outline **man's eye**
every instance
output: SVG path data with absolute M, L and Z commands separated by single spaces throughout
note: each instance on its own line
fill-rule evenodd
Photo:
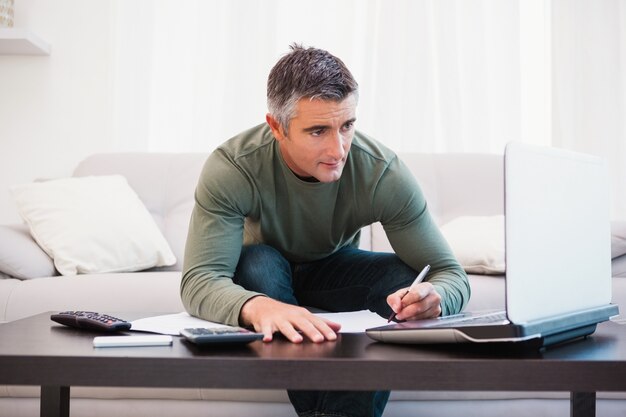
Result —
M 347 131 L 352 129 L 354 125 L 354 122 L 346 122 L 348 123 L 344 124 L 343 129 Z
M 316 137 L 320 136 L 324 133 L 324 129 L 317 129 L 319 130 L 315 130 L 311 132 L 312 137 L 313 136 L 317 136 Z

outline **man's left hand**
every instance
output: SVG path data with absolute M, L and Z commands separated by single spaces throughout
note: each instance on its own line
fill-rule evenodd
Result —
M 392 309 L 396 314 L 397 321 L 406 320 L 414 320 L 430 318 L 434 318 L 441 315 L 441 297 L 430 282 L 422 282 L 413 290 L 407 292 L 408 288 L 401 289 L 391 294 L 387 298 L 387 302 Z

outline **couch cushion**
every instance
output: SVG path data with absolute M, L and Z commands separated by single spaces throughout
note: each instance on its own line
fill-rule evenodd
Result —
M 37 314 L 50 311 L 75 310 L 95 311 L 111 314 L 138 313 L 148 316 L 157 314 L 178 313 L 185 310 L 180 297 L 180 287 L 181 273 L 176 270 L 166 272 L 138 272 L 68 276 L 49 277 L 23 281 L 15 279 L 0 279 L 0 301 L 5 310 L 4 321 L 11 321 Z M 124 319 L 133 317 L 119 316 Z
M 19 213 L 29 225 L 31 234 L 44 251 L 53 259 L 57 270 L 64 275 L 75 275 L 79 273 L 96 273 L 136 271 L 158 266 L 175 264 L 176 260 L 164 238 L 143 204 L 121 175 L 71 178 L 19 185 L 11 188 Z
M 0 252 L 0 272 L 12 277 L 23 279 L 29 279 L 48 276 L 58 275 L 52 260 L 40 247 L 32 238 L 29 232 L 28 226 L 19 224 L 13 225 L 0 225 L 0 246 L 2 249 Z
M 12 294 L 19 286 L 23 281 L 14 278 L 7 277 L 0 273 L 0 324 L 11 320 L 7 317 L 8 304 Z

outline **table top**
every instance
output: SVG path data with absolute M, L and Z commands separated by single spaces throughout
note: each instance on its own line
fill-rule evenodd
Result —
M 590 337 L 542 350 L 517 350 L 504 345 L 393 345 L 373 341 L 364 334 L 341 334 L 335 342 L 293 344 L 279 337 L 270 343 L 256 341 L 246 345 L 224 347 L 216 346 L 199 347 L 176 337 L 172 346 L 93 348 L 93 338 L 101 333 L 70 328 L 56 324 L 49 319 L 50 312 L 39 315 L 0 325 L 0 383 L 14 385 L 185 387 L 224 388 L 310 389 L 474 390 L 597 391 L 626 391 L 626 326 L 609 322 L 600 324 L 597 331 Z

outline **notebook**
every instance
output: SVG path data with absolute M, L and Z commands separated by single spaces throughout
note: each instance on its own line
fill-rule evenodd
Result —
M 544 346 L 592 334 L 599 322 L 605 321 L 618 314 L 618 307 L 611 304 L 610 204 L 608 168 L 602 158 L 555 148 L 546 148 L 518 143 L 509 143 L 505 150 L 504 163 L 506 276 L 505 287 L 505 311 L 469 312 L 433 319 L 403 322 L 367 329 L 366 334 L 377 341 L 397 343 L 463 343 L 524 342 L 539 346 Z

